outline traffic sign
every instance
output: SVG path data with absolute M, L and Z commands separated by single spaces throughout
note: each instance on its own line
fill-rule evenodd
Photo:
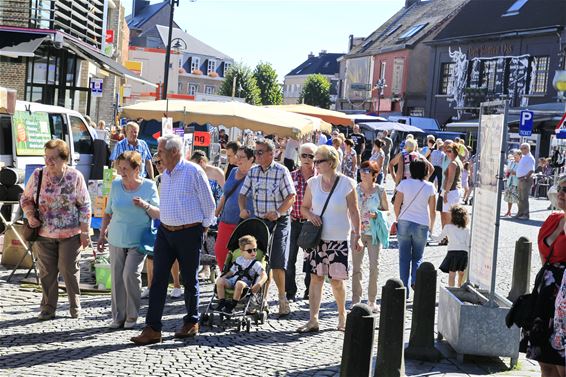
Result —
M 520 112 L 520 120 L 519 135 L 522 136 L 531 136 L 532 134 L 533 124 L 534 114 L 532 111 L 524 110 Z
M 91 92 L 92 97 L 102 97 L 102 95 L 103 79 L 99 78 L 92 78 L 90 82 L 90 86 Z
M 559 139 L 566 139 L 566 112 L 562 117 L 560 121 L 558 123 L 555 130 L 556 136 Z

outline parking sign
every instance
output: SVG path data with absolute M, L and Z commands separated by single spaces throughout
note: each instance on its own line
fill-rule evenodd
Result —
M 532 111 L 524 110 L 520 112 L 520 120 L 519 135 L 522 136 L 531 136 L 532 134 L 533 124 L 534 114 Z

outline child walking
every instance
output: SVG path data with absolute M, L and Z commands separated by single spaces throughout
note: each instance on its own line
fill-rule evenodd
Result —
M 454 287 L 456 274 L 458 274 L 458 288 L 463 284 L 464 272 L 467 267 L 468 261 L 469 244 L 470 238 L 470 231 L 468 227 L 469 217 L 466 209 L 460 205 L 456 205 L 451 208 L 451 223 L 445 226 L 440 234 L 439 239 L 448 238 L 447 254 L 439 268 L 443 272 L 449 274 L 449 278 L 448 287 Z

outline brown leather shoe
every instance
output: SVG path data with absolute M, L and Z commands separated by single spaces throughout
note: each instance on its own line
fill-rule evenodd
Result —
M 140 335 L 136 337 L 131 337 L 133 338 L 129 339 L 137 345 L 146 345 L 158 343 L 162 342 L 162 337 L 160 331 L 156 331 L 149 326 L 146 326 Z
M 197 323 L 185 323 L 179 331 L 175 332 L 174 337 L 177 338 L 184 338 L 193 337 L 197 335 L 199 331 L 199 324 Z

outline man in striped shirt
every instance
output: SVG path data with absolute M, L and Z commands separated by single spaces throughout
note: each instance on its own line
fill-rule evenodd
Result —
M 290 226 L 289 219 L 289 213 L 294 201 L 296 193 L 289 170 L 284 166 L 274 161 L 274 155 L 275 145 L 270 139 L 258 139 L 256 143 L 256 150 L 255 150 L 257 166 L 251 168 L 246 177 L 240 191 L 238 201 L 240 209 L 240 217 L 244 219 L 249 217 L 251 213 L 246 209 L 247 193 L 252 192 L 254 212 L 257 217 L 263 219 L 273 234 L 273 239 L 271 251 L 271 263 L 273 278 L 277 286 L 279 298 L 279 316 L 284 316 L 290 313 L 289 304 L 285 294 L 285 271 L 287 267 L 288 255 L 289 250 L 287 246 Z
M 199 314 L 198 310 L 199 300 L 199 285 L 197 276 L 204 233 L 214 220 L 215 202 L 206 174 L 201 167 L 182 158 L 182 139 L 176 135 L 166 135 L 158 139 L 158 154 L 165 169 L 162 175 L 160 190 L 160 225 L 155 243 L 153 279 L 149 297 L 149 306 L 146 318 L 146 326 L 140 335 L 131 339 L 135 344 L 143 345 L 161 342 L 162 317 L 169 279 L 169 272 L 175 260 L 178 260 L 185 289 L 184 296 L 187 314 L 183 319 L 183 325 L 175 334 L 176 339 L 197 336 L 199 329 Z

